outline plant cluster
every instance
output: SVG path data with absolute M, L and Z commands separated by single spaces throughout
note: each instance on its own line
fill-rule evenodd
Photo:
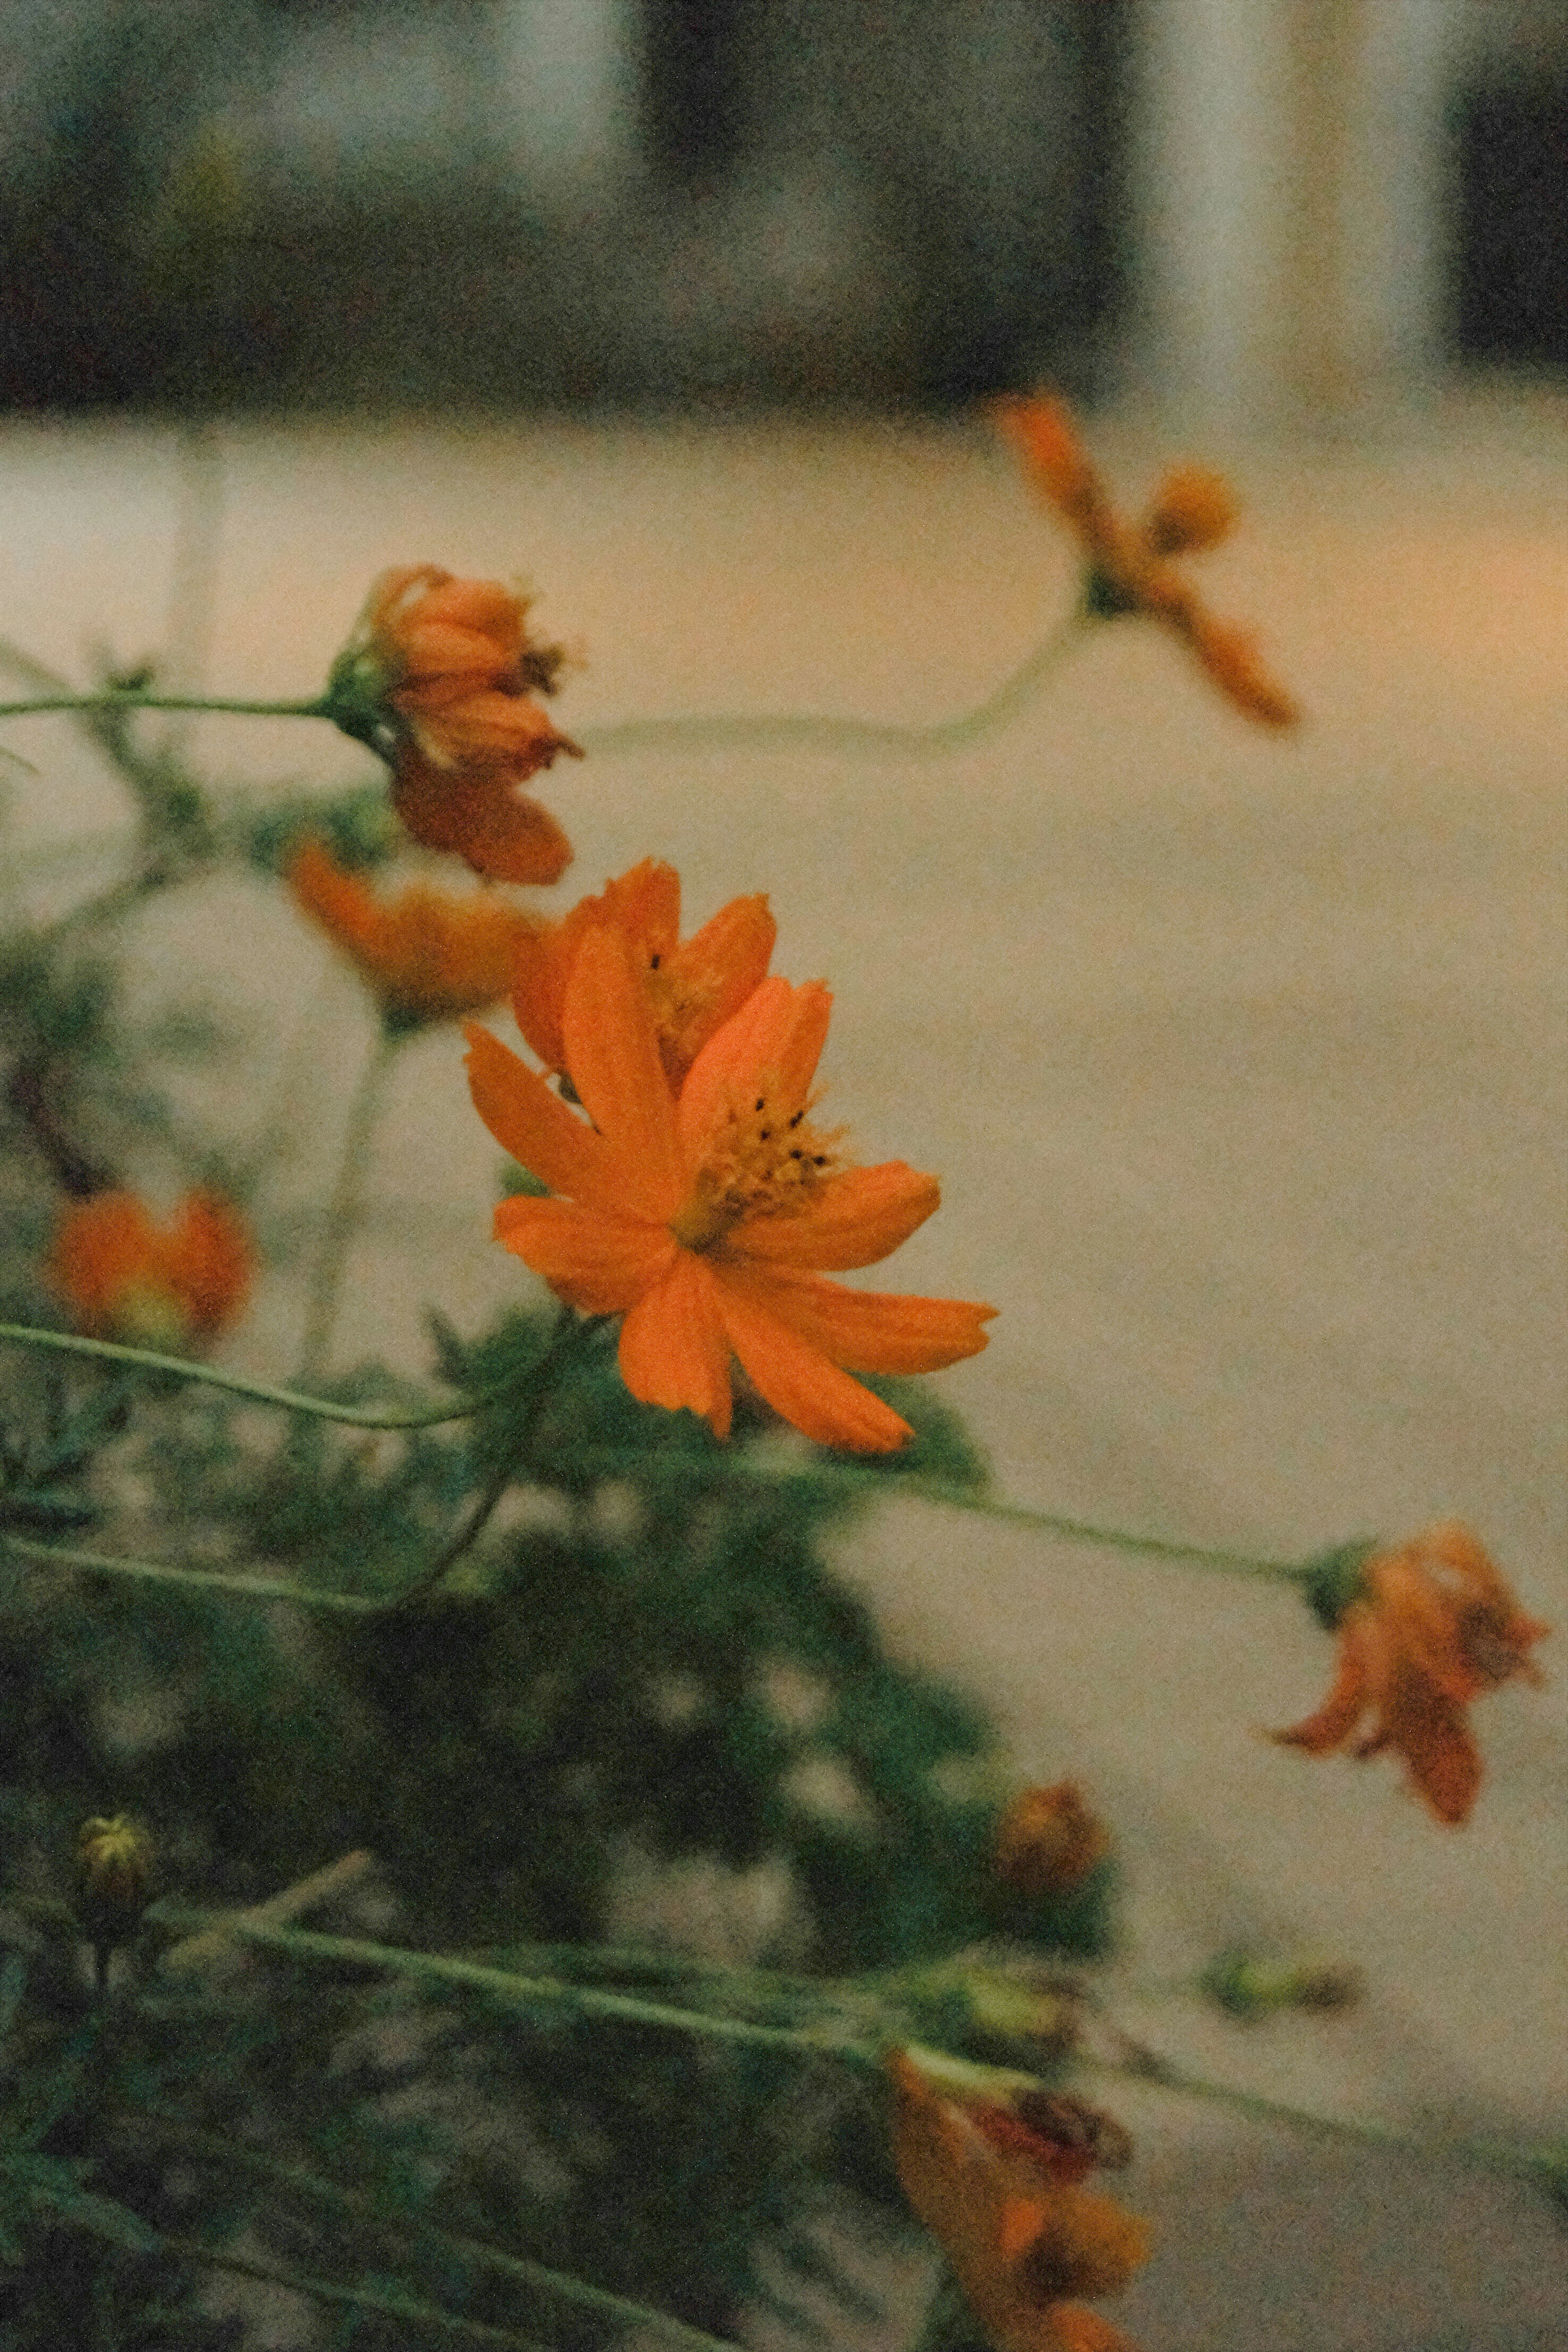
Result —
M 1540 1625 L 1462 1528 L 1272 1562 L 1021 1510 L 995 1494 L 982 1454 L 923 1377 L 983 1348 L 993 1307 L 859 1286 L 939 1205 L 936 1180 L 897 1161 L 864 1167 L 814 1092 L 831 998 L 775 973 L 767 901 L 740 897 L 683 933 L 679 877 L 651 856 L 559 916 L 506 894 L 557 883 L 571 846 L 532 790 L 557 758 L 667 740 L 800 740 L 931 757 L 1002 726 L 1083 630 L 1144 614 L 1172 628 L 1245 717 L 1279 728 L 1296 716 L 1244 633 L 1212 618 L 1173 559 L 1213 543 L 1234 511 L 1217 477 L 1178 468 L 1140 526 L 1120 520 L 1058 403 L 1037 398 L 1003 420 L 1086 551 L 1082 597 L 1063 629 L 975 711 L 921 730 L 795 717 L 636 722 L 578 745 L 550 715 L 562 665 L 509 588 L 413 565 L 380 580 L 320 697 L 280 706 L 162 695 L 146 669 L 79 692 L 8 655 L 31 692 L 0 711 L 71 711 L 114 763 L 138 818 L 124 873 L 51 921 L 16 921 L 0 950 L 7 1120 L 0 1529 L 5 1888 L 0 1898 L 0 2345 L 112 2347 L 245 2344 L 262 2284 L 298 2297 L 301 2339 L 370 2351 L 424 2341 L 586 2348 L 626 2337 L 720 2352 L 760 2306 L 804 2319 L 803 2291 L 864 2299 L 837 2253 L 842 2221 L 939 2249 L 924 2352 L 1118 2352 L 1129 2340 L 1094 2307 L 1151 2257 L 1145 2224 L 1089 2176 L 1129 2164 L 1130 2137 L 1099 2101 L 1119 2074 L 1216 2098 L 1121 2032 L 1094 1976 L 1114 1941 L 1112 1836 L 1077 1786 L 1014 1787 L 981 1708 L 890 1657 L 829 1549 L 893 1492 L 1296 1589 L 1340 1645 L 1324 1706 L 1279 1738 L 1308 1752 L 1394 1750 L 1436 1821 L 1462 1823 L 1481 1779 L 1468 1706 L 1531 1664 Z M 149 1034 L 127 1013 L 119 943 L 137 908 L 236 861 L 271 876 L 354 966 L 380 1016 L 335 1187 L 319 1223 L 298 1366 L 278 1385 L 240 1378 L 210 1357 L 265 1269 L 254 1208 L 266 1174 L 171 1107 L 169 1058 L 211 1049 L 203 1028 Z M 475 1024 L 467 1059 L 474 1108 L 510 1159 L 494 1234 L 539 1279 L 492 1330 L 462 1335 L 433 1311 L 430 1381 L 333 1367 L 333 1336 L 387 1068 L 408 1037 L 509 1003 L 530 1059 Z M 193 707 L 331 722 L 369 748 L 386 782 L 306 803 L 218 793 L 145 719 Z M 1224 1953 L 1203 1984 L 1237 2018 L 1353 1999 L 1350 1972 Z M 627 1934 L 629 1886 L 685 1890 L 659 1929 Z M 385 887 L 412 845 L 479 879 Z M 1485 2159 L 1561 2189 L 1559 2156 L 1493 2149 Z

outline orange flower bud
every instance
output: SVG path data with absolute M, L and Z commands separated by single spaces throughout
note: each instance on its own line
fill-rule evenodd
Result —
M 1145 542 L 1156 556 L 1203 552 L 1222 541 L 1235 526 L 1239 506 L 1226 478 L 1205 467 L 1189 463 L 1169 469 L 1159 485 L 1143 526 Z
M 996 1877 L 1007 1887 L 1034 1900 L 1062 1894 L 1078 1885 L 1111 1851 L 1111 1841 L 1104 1825 L 1085 1804 L 1076 1781 L 1066 1780 L 1051 1786 L 1025 1789 L 1012 1801 L 998 1823 L 994 1850 Z

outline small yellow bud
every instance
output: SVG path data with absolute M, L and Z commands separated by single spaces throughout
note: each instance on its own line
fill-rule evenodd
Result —
M 125 1940 L 134 1929 L 149 1902 L 153 1849 L 147 1830 L 127 1815 L 89 1818 L 79 1830 L 76 1843 L 76 1871 L 79 1911 L 88 1939 L 102 1951 Z

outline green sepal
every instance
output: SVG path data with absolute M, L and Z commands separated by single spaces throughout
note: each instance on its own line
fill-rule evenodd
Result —
M 1377 1550 L 1380 1539 L 1374 1537 L 1351 1539 L 1310 1559 L 1300 1570 L 1305 1599 L 1320 1624 L 1328 1632 L 1337 1631 L 1349 1606 L 1365 1595 L 1364 1567 Z

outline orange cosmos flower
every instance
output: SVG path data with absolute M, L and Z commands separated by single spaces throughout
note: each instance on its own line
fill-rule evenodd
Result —
M 1079 441 L 1068 409 L 1058 398 L 1038 395 L 1000 401 L 995 415 L 1039 488 L 1076 532 L 1089 564 L 1084 610 L 1099 618 L 1142 613 L 1162 621 L 1182 638 L 1210 678 L 1242 713 L 1269 726 L 1285 727 L 1299 722 L 1300 707 L 1260 663 L 1251 633 L 1212 615 L 1183 573 L 1168 560 L 1176 554 L 1202 552 L 1226 537 L 1236 520 L 1236 501 L 1223 477 L 1191 464 L 1172 469 L 1158 488 L 1152 506 L 1141 523 L 1128 524 L 1118 515 Z
M 853 1291 L 821 1276 L 879 1261 L 939 1205 L 938 1182 L 898 1162 L 860 1170 L 837 1165 L 828 1138 L 807 1124 L 811 1084 L 825 1040 L 831 1000 L 826 988 L 766 979 L 700 1051 L 677 1097 L 672 1094 L 643 976 L 626 932 L 598 924 L 585 929 L 566 982 L 561 1020 L 566 1071 L 592 1125 L 578 1119 L 545 1081 L 484 1031 L 471 1027 L 468 1068 L 475 1106 L 501 1145 L 562 1198 L 506 1200 L 496 1212 L 496 1236 L 547 1280 L 561 1298 L 589 1313 L 624 1313 L 618 1363 L 628 1390 L 644 1402 L 700 1413 L 721 1437 L 731 1427 L 731 1355 L 773 1409 L 816 1442 L 873 1452 L 898 1447 L 911 1434 L 907 1423 L 848 1374 L 852 1371 L 915 1372 L 947 1365 L 984 1347 L 987 1306 Z
M 1319 1756 L 1349 1744 L 1361 1759 L 1391 1748 L 1404 1759 L 1413 1787 L 1439 1821 L 1458 1825 L 1473 1809 L 1482 1769 L 1465 1714 L 1469 1702 L 1518 1675 L 1538 1685 L 1543 1678 L 1527 1654 L 1551 1629 L 1522 1612 L 1514 1594 L 1476 1538 L 1458 1522 L 1434 1525 L 1394 1551 L 1375 1555 L 1364 1565 L 1362 1593 L 1346 1607 L 1340 1622 L 1338 1670 L 1328 1696 L 1315 1715 L 1271 1738 Z M 1359 1722 L 1371 1710 L 1375 1719 L 1371 1733 L 1355 1740 Z
M 178 1349 L 212 1334 L 237 1317 L 247 1298 L 254 1256 L 247 1233 L 232 1205 L 213 1192 L 199 1189 L 185 1196 L 169 1224 L 159 1227 L 140 1198 L 127 1191 L 102 1192 L 66 1207 L 57 1227 L 47 1267 L 50 1280 L 85 1335 L 162 1349 Z
M 391 903 L 380 902 L 359 877 L 339 866 L 320 841 L 308 840 L 294 856 L 289 869 L 289 884 L 298 904 L 347 952 L 375 995 L 389 1028 L 402 1030 L 447 1020 L 492 1005 L 508 992 L 515 953 L 533 934 L 528 919 L 486 892 L 461 898 L 416 885 Z
M 1079 1885 L 1112 1850 L 1109 1832 L 1085 1803 L 1076 1781 L 1066 1780 L 1051 1786 L 1026 1788 L 1010 1802 L 997 1825 L 994 1864 L 1001 1884 L 1034 1900 L 1062 1894 Z
M 514 1007 L 520 1030 L 548 1071 L 564 1066 L 562 1024 L 567 982 L 578 947 L 589 928 L 607 924 L 618 928 L 627 940 L 652 1012 L 661 1060 L 670 1085 L 678 1090 L 703 1045 L 742 1006 L 765 976 L 777 929 L 763 895 L 732 899 L 686 941 L 679 939 L 680 883 L 674 868 L 648 858 L 594 897 L 584 900 L 561 921 L 533 929 L 518 945 Z
M 1109 2199 L 1077 2186 L 1097 2163 L 1124 2163 L 1131 2145 L 1121 2127 L 1077 2098 L 1026 2091 L 1000 2096 L 946 2090 L 905 2052 L 895 2051 L 888 2061 L 894 2085 L 894 2158 L 900 2182 L 917 2216 L 939 2241 L 968 2303 L 1001 2352 L 1136 2352 L 1127 2336 L 1070 2297 L 1103 2294 L 1122 2287 L 1149 2256 L 1148 2225 Z
M 553 691 L 562 655 L 528 639 L 525 601 L 499 583 L 462 581 L 433 565 L 391 569 L 378 579 L 329 681 L 327 703 L 339 726 L 379 752 L 394 767 L 393 802 L 408 830 L 426 846 L 460 855 L 481 875 L 515 883 L 552 883 L 571 860 L 571 846 L 552 816 L 515 788 L 563 753 L 580 757 L 579 748 L 559 732 L 535 695 Z

